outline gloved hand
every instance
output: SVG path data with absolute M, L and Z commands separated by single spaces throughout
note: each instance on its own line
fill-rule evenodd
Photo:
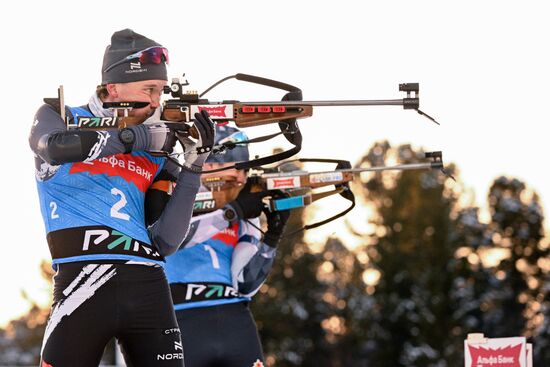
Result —
M 134 132 L 139 134 L 143 130 L 147 137 L 146 142 L 147 142 L 144 150 L 156 152 L 161 151 L 172 153 L 176 140 L 175 134 L 162 122 L 158 121 L 156 122 L 147 122 L 140 125 L 130 127 Z
M 288 220 L 290 216 L 290 210 L 273 211 L 273 212 L 266 209 L 264 212 L 266 214 L 267 220 L 268 228 L 264 236 L 263 242 L 272 247 L 276 247 L 282 236 L 285 227 Z
M 189 170 L 200 173 L 203 165 L 211 152 L 215 139 L 215 134 L 214 123 L 205 109 L 199 113 L 195 113 L 194 125 L 198 133 L 197 139 L 193 139 L 192 136 L 179 134 L 176 130 L 175 135 L 181 143 L 184 150 L 185 161 L 184 166 L 188 168 Z
M 269 191 L 251 192 L 252 185 L 251 180 L 248 180 L 244 186 L 240 191 L 236 199 L 227 204 L 230 208 L 228 209 L 233 209 L 238 219 L 246 219 L 259 217 L 264 209 L 264 204 L 262 200 L 265 196 L 269 195 Z M 233 219 L 226 212 L 226 218 L 230 220 Z

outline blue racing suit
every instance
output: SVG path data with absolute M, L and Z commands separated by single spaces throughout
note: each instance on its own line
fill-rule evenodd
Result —
M 248 302 L 266 280 L 276 255 L 276 249 L 267 245 L 261 241 L 261 232 L 257 229 L 260 223 L 259 218 L 235 221 L 231 223 L 224 219 L 222 209 L 192 218 L 189 234 L 178 251 L 166 258 L 166 271 L 170 286 L 178 323 L 182 332 L 182 340 L 186 351 L 185 358 L 186 365 L 195 367 L 215 365 L 220 366 L 251 366 L 258 362 L 264 362 L 262 349 L 256 325 L 248 306 Z
M 249 221 L 241 220 L 230 223 L 223 217 L 222 209 L 210 213 L 192 217 L 190 230 L 187 237 L 178 251 L 166 259 L 166 272 L 172 291 L 172 296 L 176 310 L 217 305 L 247 301 L 256 293 L 267 277 L 272 266 L 276 253 L 276 249 L 268 246 L 261 241 L 261 232 L 256 228 L 260 225 L 258 217 Z
M 173 310 L 168 286 L 163 269 L 164 257 L 177 249 L 188 230 L 194 198 L 199 186 L 199 174 L 183 170 L 178 173 L 178 167 L 166 158 L 154 156 L 145 151 L 151 141 L 152 125 L 143 124 L 131 127 L 135 135 L 132 151 L 126 154 L 127 148 L 119 139 L 117 130 L 91 131 L 68 131 L 58 111 L 50 105 L 44 105 L 37 112 L 29 139 L 30 145 L 35 154 L 37 183 L 41 210 L 54 267 L 57 271 L 54 280 L 54 302 L 46 330 L 42 348 L 42 366 L 98 366 L 106 343 L 113 337 L 118 338 L 127 356 L 127 361 L 135 366 L 183 366 L 183 352 L 180 334 Z M 146 227 L 144 210 L 145 192 L 159 175 L 167 171 L 177 178 L 178 185 L 164 211 L 155 223 Z M 65 110 L 72 119 L 78 116 L 106 116 L 109 112 L 96 107 L 93 114 L 89 105 Z

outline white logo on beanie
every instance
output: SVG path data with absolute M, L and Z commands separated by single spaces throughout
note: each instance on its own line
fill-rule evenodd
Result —
M 148 70 L 148 68 L 142 68 L 142 66 L 140 62 L 130 62 L 129 65 L 130 66 L 129 70 L 125 70 L 125 73 L 128 74 L 147 72 Z

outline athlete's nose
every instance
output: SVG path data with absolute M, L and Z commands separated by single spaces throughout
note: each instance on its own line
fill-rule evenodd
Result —
M 150 107 L 153 109 L 155 109 L 160 106 L 160 96 L 156 96 L 156 95 L 151 97 Z

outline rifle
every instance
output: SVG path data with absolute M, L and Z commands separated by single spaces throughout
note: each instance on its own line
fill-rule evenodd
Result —
M 174 97 L 163 102 L 162 117 L 164 121 L 179 123 L 192 123 L 194 114 L 206 110 L 214 121 L 221 123 L 226 123 L 233 121 L 237 127 L 244 128 L 279 122 L 284 120 L 311 117 L 315 106 L 401 106 L 405 109 L 413 109 L 437 123 L 433 118 L 419 110 L 419 83 L 405 83 L 399 84 L 399 91 L 406 92 L 406 97 L 401 99 L 371 100 L 342 100 L 302 101 L 302 91 L 295 86 L 266 78 L 246 74 L 238 73 L 215 83 L 200 94 L 195 91 L 184 91 L 183 87 L 189 85 L 188 81 L 180 82 L 179 78 L 173 78 L 170 86 L 165 86 L 164 93 Z M 207 99 L 201 98 L 208 92 L 221 83 L 232 78 L 243 81 L 284 90 L 288 92 L 283 101 L 262 101 L 241 102 L 234 100 L 227 100 L 219 102 L 211 102 Z M 128 116 L 128 112 L 134 108 L 142 108 L 147 106 L 147 102 L 104 102 L 103 107 L 114 111 L 114 118 L 95 119 L 92 123 L 87 119 L 79 119 L 68 126 L 72 128 L 121 128 L 136 124 L 136 119 Z M 190 125 L 183 125 L 182 130 L 192 130 Z
M 194 92 L 183 92 L 183 87 L 190 84 L 186 81 L 182 84 L 177 77 L 173 79 L 170 87 L 165 87 L 165 92 L 170 93 L 173 98 L 164 103 L 163 113 L 165 120 L 179 122 L 190 122 L 195 113 L 206 110 L 212 119 L 221 123 L 226 123 L 233 120 L 238 128 L 244 128 L 277 122 L 282 120 L 303 118 L 312 116 L 314 106 L 382 106 L 394 105 L 401 106 L 405 109 L 413 109 L 437 123 L 434 119 L 419 110 L 419 83 L 405 83 L 399 84 L 399 91 L 406 92 L 406 97 L 401 99 L 383 100 L 337 100 L 315 101 L 302 101 L 302 93 L 300 89 L 292 85 L 261 77 L 239 73 L 218 81 L 201 94 Z M 212 102 L 201 97 L 221 83 L 232 78 L 238 80 L 280 89 L 288 92 L 282 101 L 248 102 L 232 101 Z
M 399 83 L 399 91 L 406 93 L 406 97 L 401 99 L 371 100 L 346 100 L 302 101 L 302 90 L 286 83 L 247 74 L 238 73 L 222 79 L 215 83 L 200 94 L 193 91 L 184 91 L 184 87 L 189 85 L 188 81 L 180 82 L 179 78 L 172 79 L 171 85 L 164 88 L 164 94 L 170 94 L 172 98 L 163 102 L 161 118 L 166 124 L 176 129 L 183 135 L 196 137 L 196 131 L 192 124 L 194 114 L 206 109 L 215 123 L 224 124 L 233 121 L 238 128 L 245 128 L 278 122 L 281 132 L 240 143 L 247 144 L 264 141 L 281 134 L 295 147 L 272 156 L 237 163 L 233 168 L 244 169 L 261 166 L 289 158 L 300 151 L 302 139 L 296 120 L 312 116 L 314 107 L 329 106 L 401 106 L 405 109 L 414 110 L 439 125 L 437 121 L 419 109 L 419 83 Z M 287 91 L 281 101 L 243 102 L 232 100 L 213 102 L 203 98 L 205 94 L 223 82 L 233 78 L 237 80 L 266 86 Z M 67 128 L 92 129 L 122 128 L 137 124 L 139 120 L 128 115 L 133 108 L 144 108 L 147 102 L 104 102 L 103 107 L 113 110 L 113 117 L 76 117 L 72 122 L 66 118 Z M 213 154 L 223 151 L 227 146 L 214 147 Z M 60 105 L 61 96 L 56 104 Z
M 424 157 L 432 160 L 424 163 L 405 164 L 390 166 L 378 166 L 362 168 L 351 168 L 350 161 L 326 159 L 299 159 L 286 161 L 273 168 L 267 168 L 257 167 L 248 178 L 252 184 L 252 192 L 268 191 L 272 196 L 267 198 L 266 208 L 270 211 L 290 210 L 304 207 L 331 195 L 339 194 L 352 203 L 348 208 L 334 216 L 316 223 L 305 226 L 304 229 L 314 228 L 338 218 L 352 210 L 355 205 L 355 199 L 349 184 L 357 174 L 364 172 L 376 172 L 396 170 L 440 169 L 443 173 L 448 174 L 444 171 L 441 151 L 426 152 Z M 202 185 L 208 189 L 208 191 L 198 193 L 194 205 L 194 215 L 204 214 L 222 208 L 228 203 L 236 198 L 240 189 L 235 183 L 233 179 L 226 176 L 216 176 L 203 179 Z M 337 163 L 336 168 L 332 170 L 312 172 L 301 170 L 294 170 L 287 172 L 280 172 L 280 167 L 296 161 L 304 162 Z M 334 186 L 332 190 L 320 191 L 314 190 L 329 186 Z M 283 192 L 283 196 L 278 195 Z

